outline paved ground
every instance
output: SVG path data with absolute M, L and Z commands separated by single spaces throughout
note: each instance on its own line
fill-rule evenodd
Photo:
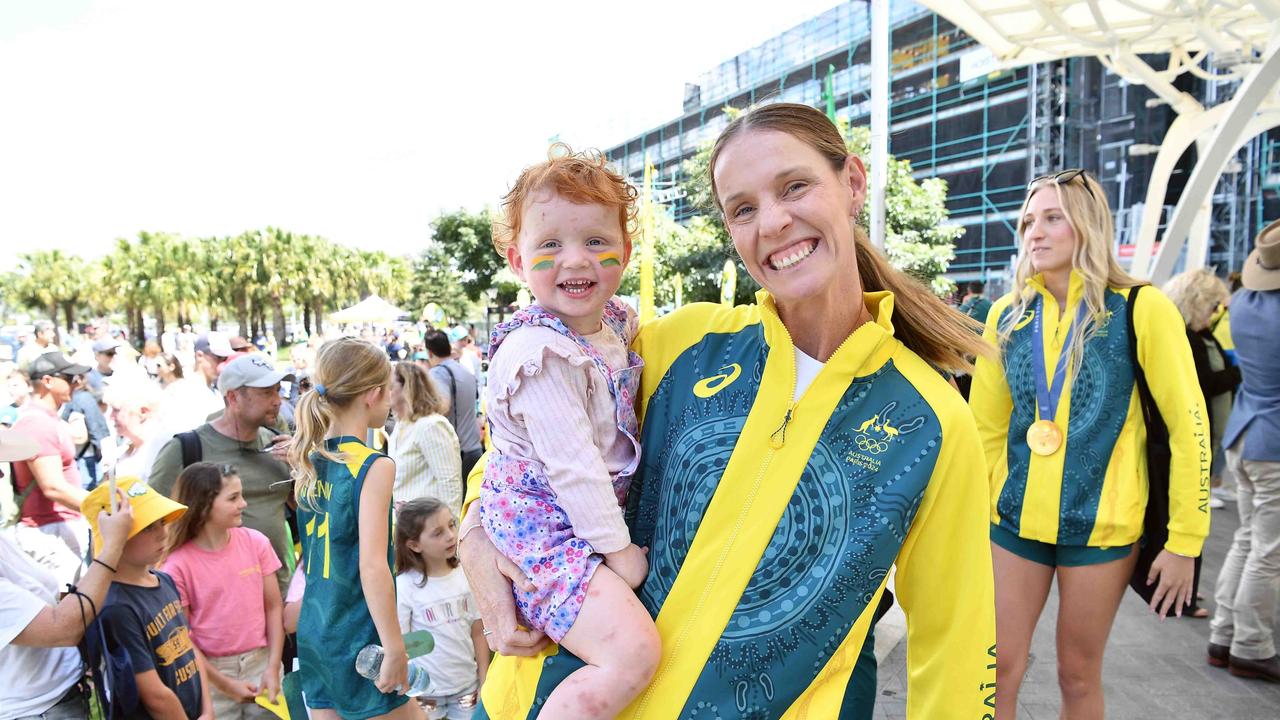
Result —
M 1196 720 L 1214 718 L 1237 720 L 1280 720 L 1280 685 L 1236 678 L 1224 670 L 1208 666 L 1204 658 L 1208 635 L 1208 620 L 1173 619 L 1159 622 L 1133 593 L 1125 593 L 1103 664 L 1108 717 L 1120 720 Z M 1029 670 L 1020 694 L 1019 720 L 1052 720 L 1059 717 L 1059 699 L 1055 670 L 1054 623 L 1057 611 L 1056 588 L 1051 594 L 1034 637 Z M 879 679 L 880 697 L 875 716 L 878 720 L 905 719 L 906 671 L 906 642 L 878 643 L 878 653 L 882 658 Z M 1228 503 L 1225 509 L 1214 511 L 1211 537 L 1206 544 L 1201 589 L 1211 612 L 1213 586 L 1238 522 L 1234 503 Z M 884 619 L 889 625 L 886 640 L 894 639 L 896 619 L 892 614 Z

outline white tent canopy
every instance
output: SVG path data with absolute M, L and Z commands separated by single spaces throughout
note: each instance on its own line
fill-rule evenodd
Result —
M 1146 85 L 1179 114 L 1164 139 L 1154 165 L 1134 255 L 1133 273 L 1161 283 L 1170 276 L 1183 247 L 1187 247 L 1187 269 L 1202 267 L 1207 259 L 1211 194 L 1230 157 L 1248 140 L 1280 123 L 1280 51 L 1280 0 L 917 0 L 955 24 L 990 50 L 998 65 L 1005 68 L 1089 55 L 1131 82 Z M 1179 158 L 1193 142 L 1197 145 L 1197 164 L 1168 222 L 1158 254 L 1151 257 L 1168 182 Z M 1185 71 L 1208 81 L 1241 80 L 1231 100 L 1209 109 L 1172 85 L 1172 80 Z M 1151 67 L 1139 54 L 1169 54 L 1168 67 L 1158 70 Z
M 375 294 L 350 307 L 331 313 L 329 319 L 334 322 L 348 324 L 355 324 L 366 323 L 384 325 L 389 325 L 407 314 L 406 313 Z

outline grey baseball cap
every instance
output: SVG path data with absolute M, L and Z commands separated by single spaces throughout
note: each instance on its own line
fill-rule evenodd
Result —
M 292 373 L 275 369 L 270 359 L 262 354 L 255 353 L 239 356 L 224 364 L 218 379 L 218 390 L 223 393 L 244 387 L 257 388 L 271 387 L 285 380 L 293 381 L 294 377 Z
M 122 343 L 118 340 L 114 338 L 104 338 L 93 343 L 92 349 L 94 353 L 103 353 L 113 351 L 120 347 Z

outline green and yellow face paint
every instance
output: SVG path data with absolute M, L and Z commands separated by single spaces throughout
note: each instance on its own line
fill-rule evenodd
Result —
M 622 266 L 620 254 L 615 251 L 606 251 L 598 255 L 598 261 L 601 267 L 618 267 Z
M 533 257 L 530 266 L 530 270 L 535 271 L 543 271 L 552 270 L 555 265 L 554 257 L 549 255 L 542 255 Z

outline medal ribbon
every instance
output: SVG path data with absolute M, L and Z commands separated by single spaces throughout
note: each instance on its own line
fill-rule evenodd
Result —
M 1083 300 L 1078 305 L 1078 310 L 1074 319 L 1069 328 L 1056 364 L 1052 384 L 1046 380 L 1046 366 L 1044 354 L 1043 331 L 1043 318 L 1045 303 L 1042 296 L 1040 306 L 1033 319 L 1033 364 L 1037 393 L 1037 406 L 1039 419 L 1053 422 L 1061 395 L 1065 386 L 1065 375 L 1071 340 L 1077 326 L 1083 322 L 1087 309 Z

